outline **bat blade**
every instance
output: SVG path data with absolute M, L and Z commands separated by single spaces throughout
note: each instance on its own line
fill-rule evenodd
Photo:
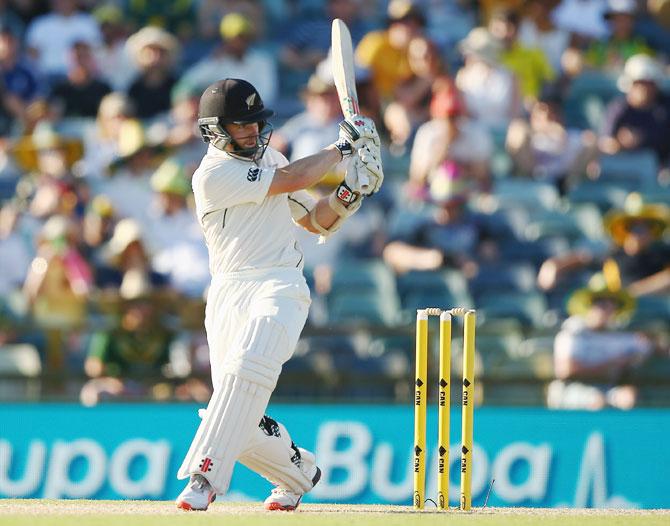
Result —
M 350 33 L 345 23 L 339 19 L 334 19 L 332 25 L 332 70 L 336 88 L 344 116 L 348 118 L 355 114 L 359 111 L 355 79 L 353 46 Z
M 353 45 L 349 30 L 344 22 L 340 19 L 334 19 L 332 23 L 331 41 L 332 57 L 332 71 L 337 92 L 343 114 L 347 119 L 359 113 L 359 106 L 355 78 Z M 358 173 L 360 189 L 366 194 L 369 188 L 369 180 L 366 175 Z

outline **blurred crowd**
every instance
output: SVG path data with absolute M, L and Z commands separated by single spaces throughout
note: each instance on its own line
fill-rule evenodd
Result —
M 527 403 L 572 409 L 670 404 L 670 0 L 277 0 L 13 0 L 0 0 L 0 328 L 0 399 L 75 398 L 92 405 L 103 399 L 207 400 L 209 396 L 207 346 L 203 331 L 204 299 L 209 278 L 206 247 L 194 214 L 190 179 L 206 149 L 196 128 L 199 96 L 208 84 L 225 76 L 249 80 L 276 114 L 271 145 L 294 161 L 335 141 L 341 114 L 330 68 L 330 22 L 335 17 L 345 20 L 354 40 L 361 112 L 375 118 L 384 140 L 386 185 L 325 244 L 297 228 L 313 298 L 308 326 L 277 394 L 289 396 L 405 400 L 413 348 L 412 313 L 419 307 L 473 306 L 479 311 L 478 364 L 484 404 Z M 334 171 L 312 191 L 328 192 L 344 175 Z

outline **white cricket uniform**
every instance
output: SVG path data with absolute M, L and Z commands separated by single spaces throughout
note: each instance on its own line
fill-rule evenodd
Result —
M 278 485 L 300 492 L 311 490 L 311 480 L 303 474 L 295 457 L 296 450 L 282 425 L 283 435 L 264 432 L 259 425 L 283 365 L 291 356 L 306 319 L 310 302 L 309 291 L 302 273 L 303 255 L 293 233 L 292 222 L 306 215 L 316 202 L 305 192 L 267 196 L 276 168 L 288 164 L 286 157 L 269 147 L 258 163 L 236 159 L 210 145 L 192 180 L 197 217 L 203 230 L 209 253 L 209 262 L 212 278 L 207 300 L 205 325 L 209 344 L 214 392 L 192 445 L 179 472 L 180 479 L 195 474 L 203 474 L 218 493 L 226 493 L 235 461 L 239 460 Z

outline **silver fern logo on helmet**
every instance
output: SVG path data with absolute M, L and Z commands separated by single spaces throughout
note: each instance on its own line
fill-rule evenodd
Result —
M 256 95 L 256 93 L 252 93 L 250 96 L 245 99 L 245 101 L 248 107 L 248 109 L 251 109 L 254 104 Z

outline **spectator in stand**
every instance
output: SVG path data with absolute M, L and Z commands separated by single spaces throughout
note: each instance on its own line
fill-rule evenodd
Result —
M 494 147 L 490 133 L 487 128 L 475 122 L 466 115 L 460 96 L 452 81 L 445 76 L 435 81 L 430 108 L 431 119 L 418 128 L 412 147 L 410 166 L 410 177 L 407 188 L 410 198 L 429 201 L 433 185 L 443 184 L 457 172 L 459 177 L 472 183 L 472 187 L 487 190 L 490 186 L 490 160 Z
M 100 258 L 99 263 L 95 270 L 95 279 L 96 287 L 103 293 L 103 297 L 114 299 L 118 296 L 125 297 L 133 297 L 140 291 L 144 291 L 148 289 L 156 289 L 168 294 L 168 277 L 151 269 L 151 262 L 149 252 L 144 241 L 142 228 L 138 222 L 130 218 L 120 219 L 116 225 L 111 240 L 100 249 Z
M 256 86 L 265 104 L 272 104 L 276 99 L 278 92 L 278 81 L 275 58 L 266 51 L 252 47 L 255 36 L 253 22 L 241 13 L 232 13 L 225 16 L 221 21 L 220 26 L 221 42 L 209 55 L 198 62 L 186 71 L 182 76 L 178 85 L 178 90 L 188 89 L 192 90 L 206 86 L 224 77 L 244 79 Z
M 46 89 L 34 68 L 22 54 L 20 50 L 20 40 L 12 27 L 0 22 L 0 74 L 6 95 L 14 97 L 18 115 L 23 115 L 30 104 L 39 98 L 44 97 Z
M 384 114 L 384 122 L 389 133 L 393 148 L 401 150 L 411 143 L 418 126 L 427 121 L 430 115 L 428 108 L 432 95 L 432 86 L 440 76 L 446 75 L 446 68 L 443 63 L 438 48 L 428 39 L 424 37 L 416 37 L 409 43 L 408 54 L 409 65 L 412 73 L 411 77 L 398 84 L 395 89 L 393 100 L 386 108 Z
M 460 40 L 464 38 L 470 30 L 476 26 L 480 14 L 473 3 L 467 2 L 456 2 L 452 0 L 431 0 L 420 2 L 427 24 L 425 30 L 426 36 L 437 45 L 439 49 L 445 51 L 450 61 L 451 57 L 450 52 Z M 480 10 L 484 7 L 480 4 Z
M 536 100 L 545 85 L 551 82 L 556 78 L 556 74 L 549 62 L 548 58 L 540 48 L 529 48 L 519 42 L 518 38 L 519 18 L 517 13 L 507 10 L 497 10 L 493 14 L 488 26 L 491 35 L 499 41 L 501 45 L 500 62 L 512 72 L 517 78 L 521 94 L 528 108 Z
M 589 130 L 570 129 L 565 126 L 562 116 L 562 101 L 556 95 L 548 94 L 540 97 L 532 106 L 529 119 L 516 119 L 511 122 L 506 136 L 506 148 L 512 159 L 515 173 L 555 184 L 562 194 L 566 189 L 566 183 L 571 179 L 580 177 L 585 173 L 587 164 L 597 156 L 597 139 L 594 133 Z
M 317 152 L 330 143 L 329 138 L 339 129 L 338 124 L 342 117 L 341 110 L 330 67 L 330 61 L 326 60 L 321 63 L 309 79 L 301 94 L 306 110 L 291 118 L 272 135 L 271 145 L 292 160 L 299 159 Z
M 636 32 L 645 39 L 649 46 L 657 52 L 659 56 L 670 57 L 670 0 L 648 0 L 642 4 L 642 8 L 636 21 Z
M 53 372 L 60 371 L 66 362 L 64 341 L 69 331 L 81 329 L 87 317 L 86 306 L 89 293 L 93 283 L 93 276 L 89 265 L 77 250 L 77 242 L 76 225 L 65 216 L 54 215 L 45 223 L 38 239 L 37 254 L 30 266 L 24 286 L 24 290 L 33 318 L 38 325 L 45 330 L 47 340 L 46 363 L 49 370 Z
M 149 179 L 162 158 L 165 149 L 163 145 L 149 141 L 142 125 L 138 120 L 128 119 L 122 123 L 119 132 L 119 156 L 110 167 L 110 176 L 95 182 L 94 188 L 96 192 L 107 196 L 120 217 L 131 217 L 140 221 L 144 220 L 153 200 L 153 192 L 150 185 Z
M 15 291 L 20 289 L 25 280 L 27 271 L 34 256 L 31 232 L 27 231 L 22 223 L 23 215 L 17 203 L 9 201 L 0 208 L 0 253 L 4 254 L 0 260 L 0 300 Z
M 607 108 L 599 143 L 601 150 L 605 153 L 612 154 L 622 151 L 630 151 L 649 149 L 656 153 L 661 163 L 666 163 L 670 158 L 670 142 L 668 138 L 670 127 L 670 97 L 660 89 L 660 84 L 665 76 L 661 64 L 655 59 L 646 55 L 635 55 L 627 60 L 623 74 L 619 77 L 618 86 L 625 93 L 625 97 L 612 101 Z
M 171 96 L 172 104 L 170 112 L 165 119 L 153 123 L 148 130 L 149 134 L 172 151 L 172 155 L 181 163 L 185 165 L 187 171 L 195 171 L 207 149 L 207 145 L 202 141 L 197 124 L 200 97 L 203 89 L 186 85 L 181 85 L 174 88 Z
M 606 38 L 596 40 L 590 43 L 584 52 L 571 47 L 566 53 L 566 72 L 572 76 L 579 74 L 584 69 L 589 69 L 617 75 L 621 73 L 627 60 L 636 54 L 654 54 L 643 38 L 636 34 L 635 25 L 637 10 L 637 0 L 608 0 L 607 8 L 603 14 L 603 18 L 607 21 L 610 31 Z
M 98 109 L 95 127 L 88 129 L 84 135 L 85 152 L 82 169 L 83 175 L 92 180 L 99 179 L 107 176 L 110 166 L 114 160 L 120 156 L 121 133 L 124 123 L 134 118 L 134 108 L 132 102 L 125 94 L 118 92 L 113 92 L 106 95 L 101 101 Z
M 198 35 L 202 40 L 216 44 L 220 37 L 220 21 L 227 15 L 231 13 L 238 13 L 243 15 L 254 22 L 254 35 L 259 39 L 263 40 L 267 37 L 266 32 L 266 9 L 263 2 L 259 2 L 256 0 L 199 0 L 196 15 L 197 19 Z
M 57 121 L 62 118 L 95 118 L 98 112 L 98 108 L 103 97 L 111 92 L 111 88 L 99 75 L 92 50 L 89 44 L 84 41 L 76 41 L 70 50 L 71 62 L 68 68 L 67 77 L 61 81 L 56 82 L 49 97 L 52 113 Z
M 313 70 L 328 55 L 331 42 L 331 23 L 334 18 L 340 18 L 345 22 L 350 30 L 354 47 L 369 30 L 369 25 L 359 17 L 363 1 L 359 0 L 326 0 L 324 12 L 319 17 L 307 19 L 297 23 L 293 19 L 289 19 L 290 29 L 286 42 L 281 51 L 281 63 L 292 72 L 305 74 Z
M 120 2 L 113 0 L 117 4 L 123 5 L 129 21 L 134 29 L 138 30 L 146 26 L 152 26 L 161 28 L 175 36 L 180 40 L 191 38 L 195 25 L 195 16 L 198 0 L 152 0 Z
M 617 73 L 621 73 L 626 61 L 634 55 L 643 54 L 652 54 L 652 50 L 648 46 L 644 39 L 635 33 L 635 23 L 637 11 L 637 4 L 635 0 L 609 0 L 607 9 L 603 15 L 609 26 L 611 31 L 609 39 L 593 42 L 586 51 L 585 60 L 587 66 L 600 70 Z
M 101 249 L 111 238 L 118 218 L 109 199 L 103 195 L 99 195 L 91 199 L 83 218 L 81 228 L 81 238 L 80 251 L 85 258 L 95 267 L 99 266 L 102 262 L 99 258 L 101 257 Z
M 528 48 L 539 48 L 544 52 L 555 72 L 561 72 L 561 58 L 569 43 L 570 39 L 570 33 L 556 27 L 552 18 L 553 11 L 558 4 L 558 0 L 527 0 L 523 10 L 519 30 L 519 42 Z
M 22 197 L 29 201 L 29 212 L 31 216 L 40 220 L 47 220 L 51 215 L 58 214 L 73 218 L 77 216 L 86 196 L 86 183 L 75 177 L 72 171 L 74 164 L 82 157 L 83 147 L 80 140 L 68 138 L 55 133 L 48 125 L 43 124 L 31 135 L 19 139 L 13 148 L 13 154 L 20 168 L 26 172 L 23 179 Z
M 398 84 L 409 79 L 412 75 L 408 54 L 409 45 L 413 38 L 422 36 L 425 25 L 424 15 L 417 4 L 408 0 L 392 0 L 388 5 L 386 30 L 368 32 L 356 48 L 356 59 L 359 64 L 369 70 L 374 84 L 384 105 L 393 100 L 394 90 Z
M 626 378 L 633 368 L 641 364 L 652 354 L 654 347 L 649 338 L 640 333 L 622 330 L 621 325 L 635 310 L 635 301 L 629 293 L 606 284 L 603 276 L 598 274 L 591 279 L 588 287 L 577 291 L 572 295 L 568 303 L 569 318 L 565 321 L 554 341 L 554 366 L 557 379 L 549 385 L 547 402 L 550 408 L 596 410 L 609 406 L 621 409 L 631 409 L 637 403 L 637 390 Z
M 126 43 L 128 36 L 127 23 L 124 19 L 123 11 L 117 6 L 113 4 L 105 4 L 95 9 L 92 14 L 99 23 L 102 37 L 101 45 L 94 50 L 96 59 L 102 78 L 116 91 L 126 91 L 137 72 L 126 47 Z
M 456 85 L 463 95 L 467 112 L 477 121 L 488 127 L 491 131 L 499 131 L 506 130 L 511 120 L 519 115 L 521 110 L 521 100 L 517 80 L 511 72 L 500 63 L 501 45 L 489 32 L 486 28 L 479 27 L 472 30 L 459 46 L 465 60 L 464 66 L 458 71 L 455 79 Z
M 47 75 L 50 80 L 66 76 L 68 69 L 68 63 L 69 51 L 76 42 L 85 42 L 95 49 L 101 42 L 101 34 L 96 20 L 90 15 L 79 10 L 77 0 L 51 0 L 50 4 L 52 11 L 33 20 L 28 27 L 26 35 L 26 45 L 29 53 L 37 62 L 39 70 L 43 74 Z
M 139 70 L 139 74 L 131 84 L 128 90 L 128 95 L 134 106 L 136 116 L 141 119 L 150 119 L 155 118 L 169 111 L 171 104 L 171 91 L 177 82 L 177 77 L 174 71 L 179 52 L 179 43 L 175 37 L 163 29 L 149 26 L 142 29 L 130 37 L 127 42 L 127 46 L 129 53 Z
M 587 267 L 591 268 L 600 266 L 606 270 L 606 274 L 617 276 L 616 280 L 631 294 L 635 297 L 658 294 L 668 294 L 670 290 L 670 248 L 666 235 L 670 228 L 670 208 L 662 204 L 644 203 L 640 195 L 632 192 L 626 199 L 624 210 L 613 210 L 606 216 L 604 225 L 614 244 L 606 254 L 596 254 L 589 250 L 581 250 L 553 257 L 543 263 L 538 274 L 538 286 L 545 290 L 552 290 L 567 273 Z
M 11 134 L 17 121 L 23 129 L 30 129 L 27 120 L 28 109 L 30 105 L 41 93 L 41 87 L 36 74 L 28 63 L 20 58 L 18 50 L 19 42 L 9 26 L 0 24 L 0 135 L 6 136 Z
M 670 246 L 666 235 L 670 230 L 670 208 L 663 204 L 644 203 L 638 193 L 628 195 L 624 210 L 615 210 L 605 215 L 605 227 L 618 249 L 614 251 L 612 257 L 628 291 L 635 297 L 647 295 L 670 293 Z
M 553 20 L 556 26 L 560 29 L 571 33 L 574 43 L 580 47 L 592 40 L 606 38 L 608 29 L 603 16 L 607 6 L 607 0 L 561 0 L 560 4 L 553 12 Z
M 111 329 L 98 331 L 92 335 L 88 348 L 88 354 L 84 366 L 85 372 L 92 379 L 84 385 L 80 394 L 80 399 L 84 405 L 91 406 L 107 398 L 150 396 L 152 388 L 156 389 L 156 383 L 169 372 L 167 368 L 170 361 L 170 346 L 175 336 L 161 317 L 165 314 L 164 298 L 147 286 L 139 287 L 122 295 L 116 306 L 115 324 Z
M 473 276 L 477 270 L 477 261 L 480 251 L 484 247 L 487 235 L 477 215 L 467 208 L 468 197 L 472 188 L 471 182 L 466 179 L 463 173 L 453 166 L 445 167 L 443 176 L 433 178 L 430 184 L 429 198 L 436 206 L 428 211 L 428 215 L 413 217 L 405 210 L 396 211 L 403 216 L 402 222 L 397 222 L 397 230 L 389 233 L 390 241 L 383 250 L 383 260 L 399 274 L 414 270 L 435 270 L 447 267 L 459 269 L 467 276 Z
M 193 173 L 186 173 L 184 164 L 173 158 L 168 158 L 158 168 L 151 178 L 151 184 L 156 196 L 145 223 L 146 231 L 145 237 L 152 254 L 152 268 L 168 277 L 171 286 L 179 292 L 193 298 L 201 298 L 210 280 L 207 250 L 202 233 L 193 210 L 189 209 L 187 199 L 192 193 L 190 179 Z
M 489 23 L 493 15 L 496 11 L 501 9 L 506 10 L 512 10 L 517 11 L 522 8 L 524 4 L 524 0 L 479 0 L 479 16 L 481 23 L 485 25 Z

